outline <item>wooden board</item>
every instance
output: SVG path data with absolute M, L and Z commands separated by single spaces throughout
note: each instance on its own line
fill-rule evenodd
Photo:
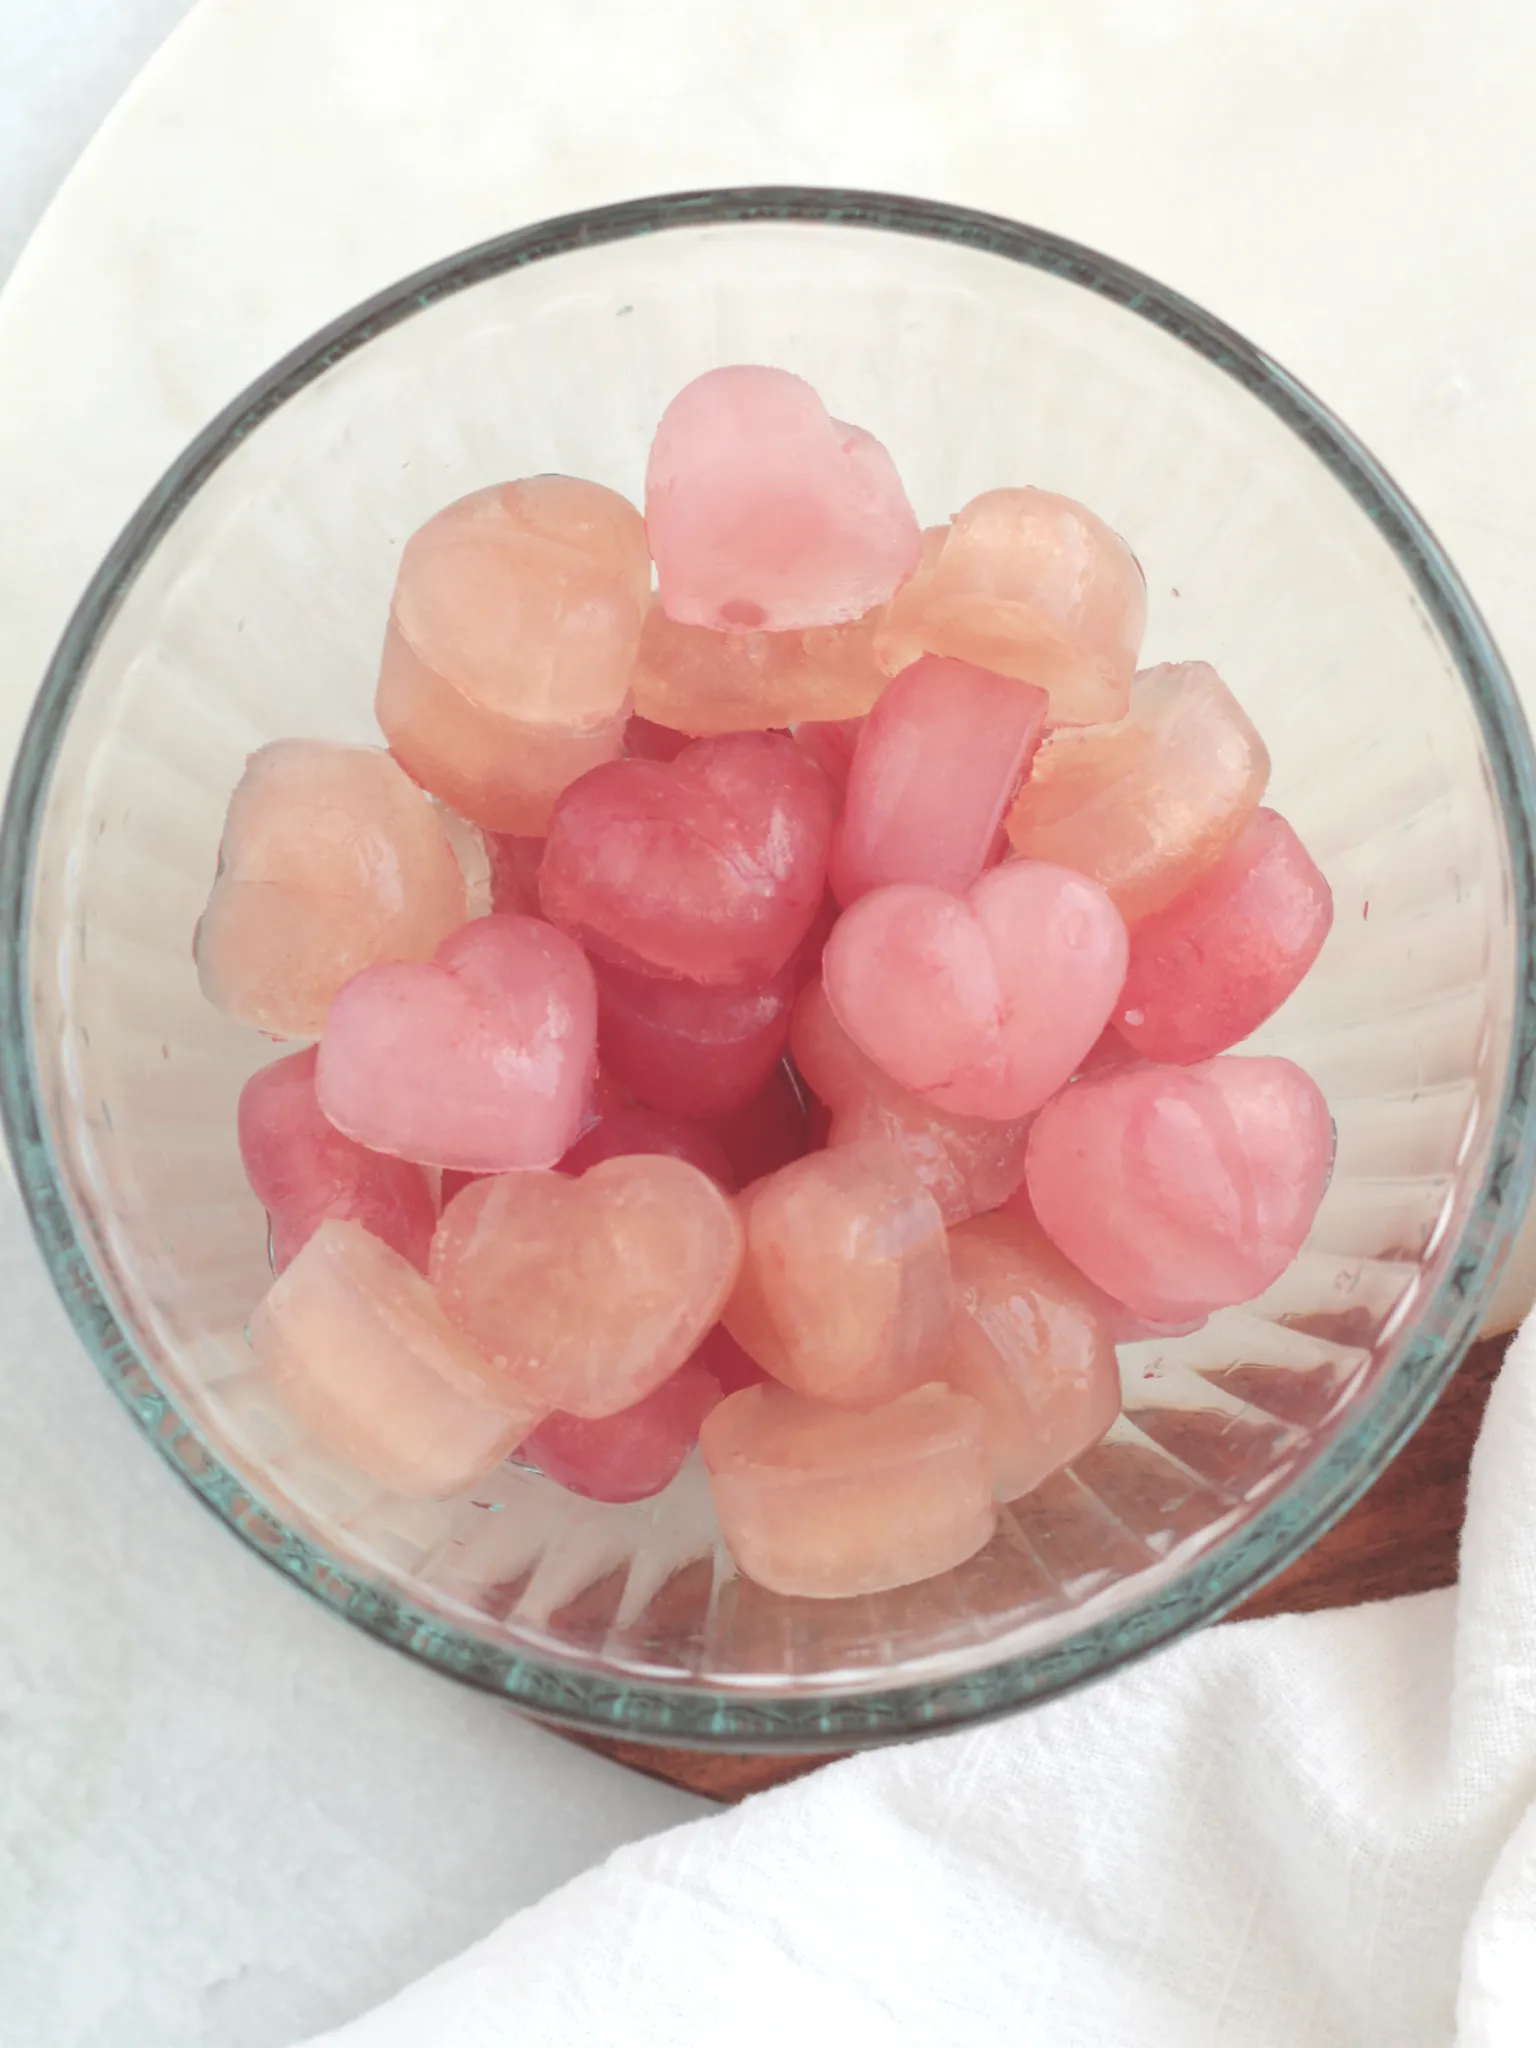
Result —
M 1454 1584 L 1469 1462 L 1487 1398 L 1509 1340 L 1504 1335 L 1475 1344 L 1420 1430 L 1365 1496 L 1310 1550 L 1235 1612 L 1232 1619 L 1314 1610 Z M 593 1737 L 572 1737 L 612 1760 L 725 1803 L 802 1775 L 828 1761 L 827 1757 L 743 1756 L 665 1749 Z

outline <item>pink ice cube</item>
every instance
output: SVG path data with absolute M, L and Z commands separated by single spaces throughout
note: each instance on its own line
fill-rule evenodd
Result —
M 935 1201 L 948 1225 L 999 1206 L 1023 1179 L 1031 1117 L 1004 1121 L 955 1115 L 897 1084 L 861 1052 L 836 1020 L 822 987 L 812 984 L 799 997 L 791 1021 L 791 1051 L 807 1085 L 832 1113 L 826 1142 L 838 1146 L 878 1138 L 895 1144 Z
M 902 669 L 921 652 L 950 656 L 1039 685 L 1049 693 L 1051 723 L 1096 723 L 1122 717 L 1146 622 L 1146 583 L 1131 550 L 1101 519 L 1071 499 L 1030 487 L 989 490 L 969 503 L 947 528 L 925 533 L 922 566 L 893 600 L 880 629 L 880 648 L 888 671 Z
M 484 837 L 490 872 L 491 906 L 494 912 L 530 916 L 539 916 L 538 873 L 544 850 L 543 838 L 486 833 Z
M 606 1417 L 585 1419 L 557 1411 L 546 1418 L 522 1444 L 520 1455 L 556 1483 L 582 1496 L 609 1503 L 634 1502 L 660 1493 L 674 1479 L 697 1440 L 702 1421 L 723 1396 L 717 1380 L 702 1366 L 689 1361 L 632 1406 Z
M 1048 700 L 1043 689 L 954 659 L 926 656 L 898 675 L 864 721 L 845 786 L 842 815 L 834 832 L 828 878 L 838 900 L 846 906 L 876 887 L 899 882 L 925 883 L 959 895 L 1004 851 L 1001 826 L 1043 735 Z
M 593 1084 L 596 1058 L 596 990 L 586 958 L 568 937 L 536 918 L 496 915 L 468 923 L 443 943 L 430 963 L 372 968 L 353 978 L 333 1003 L 319 1054 L 317 1088 L 321 1108 L 336 1127 L 372 1149 L 469 1173 L 553 1165 L 579 1134 Z
M 464 1490 L 499 1464 L 539 1418 L 541 1406 L 505 1379 L 474 1345 L 447 1322 L 427 1282 L 405 1259 L 353 1221 L 323 1220 L 255 1311 L 249 1337 L 259 1364 L 295 1417 L 319 1445 L 394 1493 L 438 1499 Z
M 378 719 L 396 756 L 418 781 L 475 824 L 498 833 L 536 835 L 544 831 L 554 799 L 567 783 L 621 751 L 643 610 L 649 599 L 649 570 L 640 516 L 620 496 L 595 484 L 558 476 L 483 489 L 445 508 L 409 539 L 402 558 L 389 619 L 376 704 Z
M 274 1269 L 280 1274 L 324 1219 L 353 1220 L 424 1272 L 437 1214 L 427 1177 L 417 1165 L 368 1150 L 337 1130 L 321 1112 L 315 1092 L 316 1048 L 310 1047 L 259 1070 L 242 1089 L 237 1114 L 238 1141 L 247 1179 L 269 1215 Z
M 690 1363 L 709 1373 L 723 1396 L 766 1382 L 768 1376 L 734 1339 L 723 1324 L 716 1324 L 693 1354 Z
M 625 732 L 624 752 L 628 757 L 667 762 L 674 760 L 693 736 L 635 713 L 630 719 Z
M 794 724 L 793 735 L 798 745 L 821 767 L 840 802 L 845 794 L 855 751 L 865 723 L 864 717 L 850 717 L 838 719 L 803 720 Z
M 874 651 L 879 611 L 846 624 L 791 632 L 724 632 L 677 622 L 655 601 L 644 618 L 632 686 L 640 721 L 695 736 L 786 728 L 804 719 L 855 719 L 868 710 L 886 687 L 887 676 Z M 632 743 L 630 753 L 651 751 Z
M 430 1274 L 446 1313 L 536 1405 L 592 1420 L 630 1408 L 684 1364 L 718 1317 L 739 1271 L 743 1237 L 732 1202 L 703 1172 L 675 1157 L 647 1155 L 609 1158 L 572 1179 L 561 1173 L 513 1172 L 469 1184 L 445 1209 L 434 1240 Z
M 977 1218 L 951 1231 L 949 1242 L 957 1305 L 952 1347 L 945 1373 L 948 1384 L 978 1400 L 987 1417 L 987 1442 L 998 1498 L 1007 1502 L 1027 1493 L 1102 1437 L 1121 1410 L 1120 1378 L 1111 1336 L 1096 1308 L 1095 1292 L 1057 1251 L 1005 1212 Z
M 599 1047 L 605 1067 L 644 1105 L 707 1122 L 740 1109 L 763 1089 L 785 1049 L 794 986 L 788 966 L 761 987 L 711 987 L 641 975 L 599 960 L 594 964 L 599 1000 Z
M 766 1371 L 800 1393 L 850 1407 L 869 1406 L 903 1393 L 932 1372 L 946 1345 L 952 1302 L 943 1222 L 936 1205 L 894 1146 L 873 1142 L 808 1155 L 745 1190 L 738 1200 L 747 1242 L 740 1277 L 721 1317 L 734 1337 Z
M 811 925 L 822 900 L 833 803 L 825 778 L 789 737 L 770 734 L 737 734 L 692 743 L 671 764 L 629 759 L 593 772 L 563 794 L 551 822 L 539 883 L 545 915 L 580 939 L 592 954 L 644 973 L 715 985 L 767 982 L 785 964 Z
M 336 991 L 357 971 L 380 961 L 425 960 L 466 914 L 465 882 L 438 812 L 382 749 L 285 739 L 254 752 L 230 801 L 213 889 L 196 933 L 195 951 L 202 992 L 216 1008 L 279 1038 L 317 1036 Z
M 918 525 L 887 451 L 865 431 L 830 418 L 811 385 L 782 369 L 740 364 L 708 372 L 684 387 L 665 409 L 651 448 L 646 477 L 646 526 L 663 604 L 672 620 L 728 631 L 792 631 L 847 622 L 885 602 L 918 564 L 920 541 Z
M 1124 979 L 1128 940 L 1121 917 L 1099 884 L 1068 868 L 1032 861 L 1011 861 L 982 875 L 962 896 L 925 885 L 899 884 L 870 891 L 842 915 L 828 940 L 823 961 L 823 982 L 834 1015 L 855 1044 L 893 1080 L 949 1112 L 1006 1121 L 1030 1114 L 1069 1078 L 1108 1020 Z
M 640 1106 L 622 1106 L 605 1113 L 592 1123 L 558 1162 L 559 1172 L 578 1176 L 606 1159 L 650 1154 L 665 1155 L 686 1161 L 731 1193 L 740 1184 L 725 1149 L 713 1132 L 700 1123 Z
M 1105 1292 L 1147 1318 L 1175 1324 L 1258 1296 L 1292 1263 L 1327 1187 L 1333 1152 L 1333 1130 L 1326 1103 L 1312 1079 L 1288 1060 L 1224 1057 L 1193 1067 L 1127 1066 L 1080 1079 L 1042 1109 L 1031 1135 L 1027 1164 L 1028 1196 L 1041 1225 L 1065 1256 Z
M 996 1524 L 983 1412 L 975 1400 L 937 1384 L 927 1384 L 866 1413 L 841 1412 L 772 1385 L 749 1389 L 727 1398 L 705 1418 L 700 1441 L 723 1536 L 741 1572 L 772 1592 L 816 1598 L 854 1597 L 913 1583 L 960 1564 L 988 1542 Z
M 1162 909 L 1219 859 L 1240 835 L 1262 798 L 1270 763 L 1262 739 L 1214 669 L 1202 662 L 1149 668 L 1135 678 L 1128 713 L 1118 724 L 1055 732 L 1043 745 L 1008 820 L 1009 836 L 1020 855 L 1078 869 L 1102 883 L 1129 923 Z
M 1142 920 L 1132 931 L 1128 973 L 1113 1023 L 1126 1042 L 1144 1058 L 1185 1064 L 1205 1060 L 1246 1038 L 1292 994 L 1314 962 L 1332 923 L 1332 899 L 1328 884 L 1287 822 L 1272 810 L 1260 808 L 1228 851 L 1167 907 Z

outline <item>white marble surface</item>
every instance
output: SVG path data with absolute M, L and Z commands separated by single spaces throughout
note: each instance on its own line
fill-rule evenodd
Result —
M 205 0 L 160 52 L 71 175 L 0 299 L 0 759 L 6 756 L 68 608 L 124 517 L 194 429 L 289 343 L 398 273 L 488 233 L 568 207 L 681 185 L 774 178 L 878 184 L 994 207 L 1081 237 L 1144 266 L 1236 322 L 1322 393 L 1396 472 L 1452 549 L 1521 677 L 1536 680 L 1536 386 L 1536 274 L 1523 257 L 1536 189 L 1528 109 L 1536 14 L 1509 0 L 962 0 L 943 10 L 919 0 L 564 0 Z M 689 1801 L 603 1767 L 344 1630 L 244 1554 L 138 1444 L 71 1341 L 6 1192 L 0 1190 L 0 1415 L 0 2042 L 7 2048 L 274 2048 L 367 2003 L 617 1841 L 692 1810 Z M 177 18 L 179 0 L 0 0 L 0 260 L 119 76 Z

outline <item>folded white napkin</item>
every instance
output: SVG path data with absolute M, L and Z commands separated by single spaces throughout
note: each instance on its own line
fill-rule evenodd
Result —
M 1493 1393 L 1474 1461 L 1459 1590 L 1211 1630 L 1098 1687 L 994 1726 L 854 1758 L 725 1813 L 621 1850 L 371 2015 L 322 2038 L 326 2048 L 822 2048 L 1021 2048 L 1531 2048 L 1536 2041 L 1536 1324 L 1518 1337 Z

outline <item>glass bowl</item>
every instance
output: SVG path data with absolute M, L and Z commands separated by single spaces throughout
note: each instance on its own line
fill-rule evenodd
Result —
M 555 1721 L 678 1745 L 800 1750 L 855 1745 L 993 1715 L 1102 1673 L 1217 1615 L 1298 1553 L 1368 1485 L 1426 1411 L 1470 1337 L 1532 1177 L 1532 747 L 1499 656 L 1435 539 L 1366 452 L 1293 380 L 1235 333 L 1149 278 L 1043 232 L 957 209 L 860 193 L 771 188 L 683 195 L 617 206 L 507 235 L 404 280 L 282 361 L 192 443 L 125 530 L 70 621 L 27 730 L 4 821 L 0 1082 L 17 1172 L 60 1294 L 101 1370 L 158 1448 L 235 1529 L 301 1586 L 395 1646 Z M 1126 1415 L 1103 1444 L 1003 1514 L 995 1542 L 957 1572 L 895 1594 L 826 1604 L 771 1597 L 739 1579 L 719 1545 L 697 1463 L 652 1503 L 598 1507 L 508 1464 L 471 1499 L 431 1504 L 394 1499 L 302 1441 L 252 1373 L 243 1327 L 268 1277 L 263 1216 L 243 1181 L 233 1135 L 238 1089 L 274 1049 L 201 1001 L 189 951 L 231 789 L 250 749 L 285 733 L 364 741 L 394 565 L 407 534 L 442 503 L 499 478 L 558 469 L 640 496 L 646 445 L 664 401 L 695 373 L 730 360 L 787 365 L 891 448 L 925 524 L 991 485 L 1028 481 L 1083 498 L 1132 541 L 1150 583 L 1148 659 L 1211 659 L 1260 725 L 1275 758 L 1271 791 L 1331 880 L 1337 922 L 1317 969 L 1256 1042 L 1303 1062 L 1326 1091 L 1339 1132 L 1336 1176 L 1303 1255 L 1269 1294 L 1187 1338 L 1123 1351 Z

